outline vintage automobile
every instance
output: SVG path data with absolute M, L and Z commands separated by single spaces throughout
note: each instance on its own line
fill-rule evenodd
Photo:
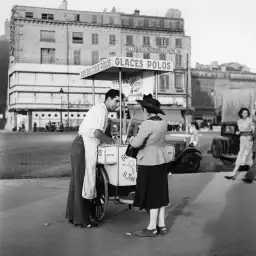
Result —
M 170 172 L 175 173 L 194 173 L 199 171 L 202 158 L 201 152 L 195 148 L 189 147 L 187 141 L 185 137 L 181 137 L 175 136 L 170 132 L 166 136 L 166 143 L 175 147 L 175 160 L 169 163 Z M 108 127 L 106 133 L 109 136 L 119 136 L 119 119 L 110 119 Z M 139 129 L 139 125 L 141 124 L 142 120 L 133 120 L 132 123 L 131 128 L 129 132 L 128 138 L 136 135 Z
M 235 121 L 225 121 L 227 122 L 222 122 L 221 127 L 221 132 L 220 136 L 218 136 L 214 137 L 211 146 L 211 153 L 214 158 L 220 159 L 223 164 L 227 165 L 231 165 L 235 163 L 239 151 L 240 139 L 239 141 L 240 136 L 236 134 L 238 130 L 237 122 Z M 242 169 L 248 169 L 248 166 L 243 166 Z
M 64 127 L 63 123 L 59 122 L 48 122 L 45 127 L 45 132 L 62 132 L 64 131 Z

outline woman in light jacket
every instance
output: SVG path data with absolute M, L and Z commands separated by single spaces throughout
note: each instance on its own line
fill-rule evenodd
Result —
M 150 211 L 150 221 L 148 227 L 135 233 L 135 235 L 142 237 L 154 237 L 160 234 L 165 235 L 167 231 L 165 224 L 165 208 L 169 203 L 168 180 L 168 170 L 166 165 L 167 159 L 166 159 L 164 142 L 168 124 L 157 115 L 158 113 L 165 114 L 160 108 L 160 102 L 152 97 L 151 93 L 147 96 L 144 95 L 143 100 L 136 100 L 142 106 L 146 120 L 142 122 L 138 134 L 134 137 L 131 138 L 130 143 L 132 147 L 140 149 L 137 155 L 138 175 L 134 202 L 134 206 L 139 208 L 140 210 L 145 209 Z

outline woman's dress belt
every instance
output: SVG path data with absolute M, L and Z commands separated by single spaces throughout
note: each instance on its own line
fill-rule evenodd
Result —
M 241 132 L 240 135 L 243 136 L 252 136 L 254 134 L 251 132 Z

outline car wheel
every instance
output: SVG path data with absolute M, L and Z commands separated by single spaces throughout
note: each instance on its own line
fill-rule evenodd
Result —
M 193 153 L 189 153 L 185 155 L 184 155 L 181 160 L 181 166 L 180 166 L 182 173 L 197 173 L 199 170 L 201 162 L 201 158 L 195 154 Z
M 216 158 L 220 158 L 223 153 L 222 150 L 223 152 L 222 147 L 222 143 L 218 140 L 213 140 L 211 147 L 211 152 L 213 157 Z

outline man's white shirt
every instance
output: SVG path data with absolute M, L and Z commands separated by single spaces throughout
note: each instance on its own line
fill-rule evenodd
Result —
M 95 130 L 101 130 L 104 134 L 105 132 L 107 127 L 108 121 L 108 111 L 105 104 L 103 103 L 93 106 L 87 113 L 86 116 L 83 120 L 79 128 L 79 130 L 78 134 L 81 135 L 93 138 Z

